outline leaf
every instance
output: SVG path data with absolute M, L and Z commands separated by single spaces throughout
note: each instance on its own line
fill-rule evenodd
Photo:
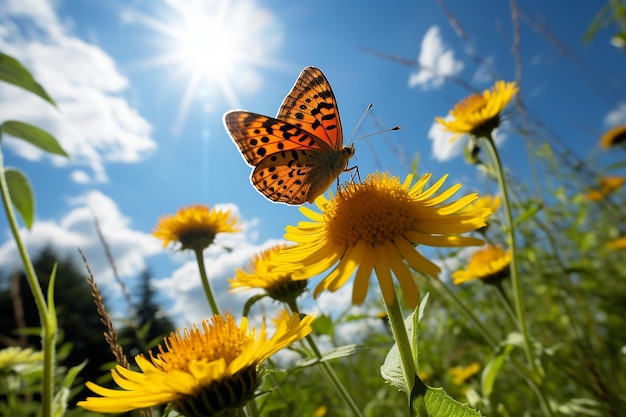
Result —
M 441 388 L 437 388 L 427 387 L 424 397 L 428 417 L 482 417 L 481 413 L 465 404 L 460 403 L 451 397 Z M 413 402 L 412 415 L 420 415 L 417 409 L 417 402 Z
M 340 358 L 348 356 L 364 351 L 369 350 L 370 348 L 354 344 L 340 346 L 332 349 L 331 349 L 324 353 L 320 359 L 320 361 L 328 361 L 328 360 Z
M 0 80 L 24 89 L 37 95 L 56 107 L 56 103 L 54 101 L 47 93 L 43 87 L 33 78 L 31 74 L 19 61 L 12 57 L 2 53 L 0 53 Z
M 55 138 L 47 132 L 33 125 L 18 121 L 11 120 L 3 123 L 0 127 L 0 132 L 22 139 L 47 152 L 63 156 L 68 157 L 67 153 L 63 149 Z
M 5 175 L 10 197 L 15 208 L 21 217 L 26 227 L 30 230 L 34 220 L 35 206 L 34 195 L 27 177 L 23 172 L 15 168 L 6 168 Z
M 505 360 L 514 347 L 513 345 L 504 345 L 506 346 L 501 346 L 492 359 L 486 364 L 481 376 L 481 383 L 483 396 L 487 399 L 491 395 L 496 378 Z
M 611 11 L 610 4 L 605 4 L 607 5 L 603 6 L 593 19 L 583 37 L 584 42 L 590 42 L 596 34 L 599 29 L 607 23 L 607 20 L 609 20 Z
M 257 294 L 247 300 L 244 306 L 243 313 L 243 317 L 247 317 L 249 313 L 249 311 L 256 302 L 266 297 L 266 294 Z
M 392 386 L 410 395 L 405 379 L 400 355 L 396 344 L 394 344 L 388 353 L 381 368 L 381 376 Z M 419 354 L 417 347 L 418 333 L 413 330 L 418 328 L 419 321 L 423 318 L 429 296 L 428 292 L 421 301 L 416 311 L 410 314 L 404 321 L 408 336 L 411 343 L 411 347 L 416 365 L 418 365 Z
M 543 206 L 540 201 L 530 201 L 530 202 L 523 212 L 514 220 L 515 226 L 535 216 L 535 214 L 541 210 Z
M 401 358 L 397 344 L 394 344 L 389 351 L 380 370 L 381 372 L 381 376 L 392 386 L 410 395 L 410 391 L 406 383 Z M 410 342 L 413 340 L 413 329 L 415 311 L 404 319 L 404 322 Z M 411 342 L 413 350 L 416 343 Z M 415 350 L 412 354 L 416 355 Z M 419 313 L 417 315 L 419 319 Z
M 332 335 L 333 325 L 332 321 L 330 317 L 326 315 L 319 316 L 321 317 L 316 317 L 312 325 L 315 334 L 322 335 Z

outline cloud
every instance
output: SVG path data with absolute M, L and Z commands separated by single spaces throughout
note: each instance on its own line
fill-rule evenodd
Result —
M 233 277 L 236 269 L 244 267 L 259 252 L 284 241 L 272 239 L 259 243 L 254 243 L 256 234 L 255 221 L 245 221 L 242 231 L 238 233 L 217 235 L 216 243 L 204 251 L 205 267 L 217 302 L 223 312 L 230 312 L 236 317 L 240 317 L 245 303 L 249 298 L 260 292 L 252 290 L 230 293 L 228 279 Z M 198 323 L 212 314 L 203 289 L 195 258 L 191 252 L 180 252 L 173 255 L 175 262 L 180 265 L 165 277 L 159 277 L 154 283 L 161 293 L 172 295 L 173 306 L 168 310 L 168 314 L 178 323 L 186 326 Z M 256 306 L 252 313 L 261 312 L 271 317 L 280 307 L 265 300 L 261 303 L 264 307 Z M 235 206 L 226 207 L 218 205 L 217 208 L 228 208 L 236 215 L 239 209 Z
M 443 83 L 446 77 L 457 75 L 463 68 L 463 63 L 455 59 L 454 52 L 443 43 L 438 26 L 434 25 L 429 28 L 422 41 L 420 53 L 418 59 L 419 70 L 411 74 L 409 78 L 409 87 L 414 87 L 418 86 L 424 90 L 439 88 Z
M 449 141 L 454 135 L 454 134 L 443 129 L 437 122 L 433 122 L 428 133 L 428 137 L 432 142 L 432 155 L 436 160 L 441 162 L 450 160 L 463 154 L 468 141 L 468 135 L 462 135 L 452 142 Z M 499 145 L 503 143 L 506 138 L 506 122 L 503 122 L 502 126 L 493 131 L 493 137 L 496 144 Z M 449 114 L 445 119 L 450 119 Z
M 112 199 L 98 191 L 92 191 L 67 200 L 69 209 L 65 215 L 58 220 L 41 219 L 36 221 L 31 230 L 21 229 L 20 233 L 30 254 L 33 258 L 47 245 L 51 246 L 60 259 L 68 258 L 82 264 L 78 251 L 79 248 L 84 254 L 99 285 L 111 288 L 114 284 L 114 277 L 97 234 L 95 223 L 95 218 L 114 259 L 120 277 L 137 277 L 146 267 L 145 258 L 160 252 L 160 243 L 148 234 L 132 228 L 131 221 L 121 213 Z M 0 264 L 12 269 L 22 269 L 15 243 L 7 235 L 7 240 L 0 245 Z
M 107 182 L 105 164 L 113 162 L 122 163 L 133 163 L 145 158 L 156 149 L 156 144 L 151 137 L 151 125 L 128 102 L 122 95 L 129 85 L 129 81 L 118 71 L 114 59 L 99 47 L 88 43 L 72 35 L 67 26 L 62 23 L 48 0 L 0 0 L 0 50 L 22 62 L 33 74 L 58 104 L 57 110 L 39 98 L 15 87 L 0 84 L 0 112 L 4 120 L 15 119 L 31 123 L 48 131 L 55 136 L 70 156 L 71 160 L 47 155 L 55 166 L 66 166 L 77 167 L 78 171 L 70 174 L 70 178 L 81 183 Z M 32 161 L 39 161 L 48 154 L 21 141 L 11 140 L 5 143 L 17 154 Z
M 617 107 L 617 108 L 608 113 L 605 117 L 604 120 L 605 125 L 609 127 L 617 125 L 626 123 L 626 102 L 621 102 Z
M 436 122 L 433 122 L 427 136 L 432 142 L 432 156 L 438 161 L 446 161 L 461 155 L 467 143 L 467 136 L 462 136 L 450 143 L 450 139 L 455 135 L 443 129 L 441 125 Z

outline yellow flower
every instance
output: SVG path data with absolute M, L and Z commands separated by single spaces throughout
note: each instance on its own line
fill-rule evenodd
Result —
M 235 277 L 229 280 L 231 291 L 235 291 L 241 289 L 250 289 L 259 288 L 264 290 L 273 299 L 283 302 L 289 302 L 295 300 L 306 288 L 307 280 L 293 280 L 291 271 L 279 272 L 274 272 L 275 260 L 281 249 L 288 247 L 285 245 L 278 245 L 266 250 L 255 256 L 249 266 L 244 270 L 238 269 L 235 274 Z
M 619 125 L 604 133 L 601 138 L 599 144 L 601 148 L 605 149 L 622 144 L 626 143 L 626 125 Z
M 459 247 L 483 244 L 481 239 L 457 235 L 475 230 L 485 225 L 485 217 L 491 213 L 489 209 L 460 213 L 463 208 L 477 198 L 476 194 L 470 194 L 453 202 L 444 204 L 462 185 L 457 184 L 435 196 L 447 177 L 442 178 L 429 188 L 424 188 L 432 175 L 426 174 L 411 186 L 413 176 L 409 175 L 402 184 L 398 178 L 378 173 L 367 177 L 363 183 L 351 183 L 335 196 L 328 200 L 322 195 L 314 201 L 321 213 L 306 207 L 299 209 L 312 222 L 300 222 L 297 227 L 287 226 L 285 238 L 298 244 L 282 250 L 279 258 L 287 264 L 278 268 L 297 271 L 291 276 L 295 279 L 310 278 L 331 269 L 314 290 L 315 298 L 324 290 L 335 291 L 342 287 L 357 269 L 353 289 L 352 302 L 357 305 L 363 302 L 367 294 L 371 271 L 375 270 L 385 303 L 389 305 L 394 302 L 395 293 L 392 272 L 400 283 L 407 304 L 413 308 L 419 300 L 419 293 L 409 267 L 433 277 L 440 272 L 440 268 L 417 251 L 414 246 L 421 244 L 440 247 Z
M 474 202 L 467 206 L 466 210 L 476 210 L 484 208 L 488 208 L 492 210 L 492 212 L 496 212 L 500 208 L 501 204 L 501 196 L 484 195 L 476 199 Z
M 314 413 L 314 417 L 325 417 L 328 411 L 327 407 L 323 405 L 317 407 Z
M 453 383 L 456 385 L 462 385 L 479 372 L 481 368 L 481 366 L 478 362 L 474 362 L 466 367 L 458 366 L 454 367 L 449 370 L 449 374 L 453 377 Z
M 452 275 L 453 283 L 456 285 L 469 281 L 476 280 L 482 280 L 487 283 L 493 283 L 502 279 L 508 275 L 511 258 L 511 253 L 506 251 L 500 246 L 487 245 L 487 246 L 477 251 L 471 256 L 467 265 L 466 270 L 455 271 Z
M 620 237 L 610 241 L 606 243 L 606 247 L 609 249 L 615 250 L 626 249 L 626 235 Z
M 237 217 L 231 214 L 230 210 L 224 210 L 210 209 L 209 206 L 197 204 L 181 208 L 177 211 L 175 215 L 168 215 L 162 216 L 152 233 L 155 237 L 162 240 L 164 247 L 171 243 L 176 242 L 181 243 L 181 250 L 189 249 L 196 250 L 201 250 L 207 247 L 213 243 L 216 235 L 219 233 L 233 233 L 239 231 L 240 227 L 237 223 Z
M 607 197 L 621 187 L 626 183 L 626 177 L 610 176 L 600 178 L 599 183 L 599 190 L 591 190 L 587 192 L 586 198 L 591 201 L 599 201 Z
M 518 88 L 515 82 L 511 82 L 497 81 L 491 90 L 486 90 L 481 94 L 473 94 L 459 102 L 455 106 L 450 112 L 451 119 L 447 120 L 439 117 L 434 118 L 444 129 L 455 134 L 450 141 L 453 141 L 463 134 L 470 134 L 477 137 L 489 135 L 491 131 L 499 126 L 501 113 L 513 97 L 518 92 Z
M 261 363 L 276 352 L 311 333 L 312 316 L 306 316 L 301 319 L 298 314 L 288 316 L 279 323 L 273 336 L 268 340 L 264 323 L 257 336 L 254 328 L 248 331 L 248 321 L 244 316 L 239 327 L 232 316 L 216 315 L 202 322 L 202 331 L 195 326 L 191 330 L 177 331 L 166 338 L 155 358 L 151 353 L 149 359 L 142 355 L 134 357 L 141 371 L 133 371 L 117 365 L 111 372 L 114 380 L 123 390 L 105 388 L 88 381 L 86 386 L 101 397 L 90 397 L 76 404 L 90 411 L 106 413 L 119 413 L 169 403 L 178 412 L 188 417 L 222 415 L 241 408 L 252 398 L 259 383 L 258 368 Z

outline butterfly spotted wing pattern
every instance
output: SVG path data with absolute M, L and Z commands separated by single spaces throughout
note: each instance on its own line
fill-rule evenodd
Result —
M 295 205 L 312 202 L 330 186 L 347 166 L 349 158 L 354 154 L 354 146 L 344 147 L 342 132 L 336 100 L 328 82 L 320 70 L 312 66 L 303 70 L 292 89 L 283 102 L 276 118 L 245 111 L 232 111 L 225 114 L 224 119 L 226 128 L 239 148 L 246 162 L 254 168 L 251 178 L 253 185 L 270 200 Z

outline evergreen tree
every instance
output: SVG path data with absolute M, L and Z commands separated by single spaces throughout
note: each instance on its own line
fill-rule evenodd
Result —
M 103 328 L 96 310 L 87 281 L 87 276 L 68 258 L 61 260 L 51 247 L 45 247 L 34 260 L 33 265 L 43 289 L 47 289 L 51 273 L 55 262 L 57 266 L 54 294 L 59 330 L 58 344 L 68 344 L 72 347 L 67 354 L 59 356 L 60 365 L 68 368 L 80 364 L 87 358 L 88 362 L 79 375 L 79 381 L 95 380 L 102 376 L 101 366 L 115 360 L 103 336 Z M 0 348 L 15 346 L 41 348 L 39 331 L 29 332 L 27 338 L 19 335 L 24 326 L 28 328 L 40 328 L 40 320 L 36 306 L 25 276 L 22 271 L 19 278 L 19 293 L 11 295 L 11 285 L 1 285 L 0 292 Z M 84 398 L 90 391 L 83 389 L 74 398 Z M 6 275 L 3 284 L 8 281 Z

